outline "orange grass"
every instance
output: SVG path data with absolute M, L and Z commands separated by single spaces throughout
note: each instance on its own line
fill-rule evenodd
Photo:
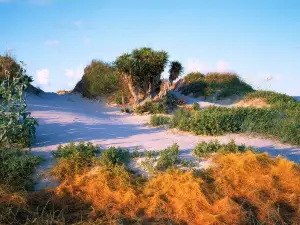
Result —
M 267 154 L 255 154 L 249 151 L 245 153 L 237 153 L 217 156 L 214 161 L 217 165 L 212 170 L 212 176 L 214 180 L 214 184 L 221 195 L 226 196 L 240 203 L 241 207 L 245 209 L 250 217 L 255 220 L 256 218 L 260 223 L 275 224 L 283 224 L 287 223 L 295 224 L 299 223 L 300 213 L 300 171 L 299 166 L 285 159 L 278 157 L 275 159 L 270 158 Z
M 90 224 L 117 224 L 119 220 L 124 224 L 219 224 L 298 224 L 300 216 L 300 171 L 299 166 L 283 158 L 271 158 L 266 154 L 256 154 L 250 151 L 243 153 L 217 154 L 212 159 L 214 163 L 209 170 L 197 172 L 185 172 L 175 169 L 159 173 L 154 177 L 147 181 L 135 175 L 122 166 L 113 166 L 109 167 L 97 166 L 83 174 L 77 174 L 71 179 L 67 179 L 57 188 L 49 191 L 39 192 L 29 195 L 29 199 L 24 202 L 32 212 L 29 216 L 36 219 L 39 223 L 57 221 L 57 224 L 71 223 Z M 4 205 L 9 204 L 7 200 L 15 198 L 0 193 L 0 203 Z

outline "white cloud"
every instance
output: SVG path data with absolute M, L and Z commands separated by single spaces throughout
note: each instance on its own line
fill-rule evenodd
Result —
M 84 68 L 82 64 L 77 67 L 78 68 L 72 69 L 65 69 L 65 75 L 70 79 L 77 79 L 81 78 L 84 72 Z
M 223 60 L 219 60 L 217 63 L 217 71 L 220 72 L 228 72 L 229 71 L 228 67 L 229 67 L 227 63 Z
M 60 41 L 58 40 L 48 40 L 44 43 L 48 46 L 56 46 L 60 44 Z
M 209 66 L 208 64 L 197 59 L 189 59 L 187 65 L 187 72 L 196 72 L 196 71 L 204 73 L 211 72 L 227 72 L 231 71 L 227 62 L 223 60 L 219 60 L 216 64 L 215 66 Z
M 200 72 L 205 73 L 209 71 L 209 69 L 206 63 L 200 62 L 199 60 L 195 59 L 189 59 L 187 65 L 187 72 L 196 72 L 196 71 Z
M 50 81 L 49 70 L 47 69 L 40 69 L 42 70 L 37 70 L 36 72 L 37 82 L 39 85 L 46 86 L 50 85 Z

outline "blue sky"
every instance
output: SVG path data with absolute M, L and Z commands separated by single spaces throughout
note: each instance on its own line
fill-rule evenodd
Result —
M 300 1 L 254 0 L 250 1 L 236 0 L 172 0 L 130 0 L 126 1 L 100 0 L 0 0 L 0 50 L 3 54 L 8 49 L 20 60 L 24 61 L 27 65 L 28 74 L 34 77 L 36 85 L 47 91 L 56 91 L 62 89 L 71 89 L 81 77 L 83 69 L 92 59 L 100 59 L 106 61 L 112 61 L 119 55 L 125 52 L 129 52 L 134 48 L 145 46 L 168 51 L 171 60 L 179 60 L 185 66 L 185 72 L 199 70 L 203 72 L 214 71 L 234 71 L 257 88 L 270 89 L 293 95 L 300 95 Z

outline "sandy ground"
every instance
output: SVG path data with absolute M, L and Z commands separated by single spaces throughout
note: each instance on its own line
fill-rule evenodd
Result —
M 28 109 L 32 112 L 32 116 L 37 119 L 40 125 L 37 129 L 37 138 L 32 148 L 34 154 L 43 156 L 45 161 L 38 170 L 39 174 L 48 169 L 53 165 L 54 161 L 51 153 L 55 150 L 59 144 L 66 144 L 71 141 L 77 142 L 82 141 L 89 141 L 100 145 L 105 148 L 113 145 L 133 149 L 138 145 L 140 149 L 155 150 L 159 150 L 176 143 L 181 147 L 181 158 L 192 158 L 191 153 L 191 149 L 199 142 L 217 139 L 224 144 L 234 139 L 237 144 L 245 144 L 248 146 L 252 146 L 262 151 L 269 152 L 272 156 L 281 155 L 296 162 L 300 162 L 300 148 L 284 144 L 271 140 L 243 135 L 237 134 L 233 134 L 217 137 L 197 136 L 190 134 L 180 132 L 168 131 L 162 128 L 153 128 L 146 126 L 149 116 L 139 116 L 120 113 L 120 108 L 114 107 L 107 107 L 105 104 L 98 101 L 91 101 L 74 94 L 66 95 L 61 95 L 46 93 L 39 96 L 27 95 Z M 49 176 L 40 176 L 40 180 L 36 187 L 37 190 L 47 187 L 56 186 L 54 180 L 48 180 Z M 206 105 L 206 102 L 200 102 L 200 105 Z

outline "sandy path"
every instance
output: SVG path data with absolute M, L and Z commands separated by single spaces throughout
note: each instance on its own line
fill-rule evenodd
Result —
M 101 144 L 103 148 L 113 145 L 132 149 L 138 145 L 140 149 L 157 150 L 162 149 L 174 143 L 178 143 L 181 149 L 181 157 L 191 158 L 191 149 L 199 142 L 203 140 L 208 141 L 213 139 L 217 139 L 223 143 L 229 142 L 233 138 L 237 144 L 245 144 L 268 152 L 273 156 L 280 154 L 293 161 L 300 162 L 300 148 L 278 143 L 273 140 L 269 140 L 243 135 L 232 134 L 218 137 L 206 137 L 169 131 L 159 128 L 150 128 L 145 125 L 148 121 L 148 116 L 136 116 L 120 113 L 120 108 L 111 107 L 107 107 L 102 103 L 83 99 L 78 95 L 59 95 L 46 93 L 39 96 L 28 95 L 27 99 L 29 111 L 32 111 L 32 116 L 38 119 L 40 125 L 37 129 L 37 138 L 32 148 L 34 154 L 43 156 L 46 160 L 42 165 L 40 169 L 47 169 L 51 167 L 53 163 L 51 152 L 55 150 L 59 144 L 65 144 L 73 140 L 74 142 L 83 141 L 90 141 L 96 144 Z M 36 188 L 39 189 L 49 185 L 47 180 L 42 180 Z M 50 186 L 55 184 L 51 183 Z

